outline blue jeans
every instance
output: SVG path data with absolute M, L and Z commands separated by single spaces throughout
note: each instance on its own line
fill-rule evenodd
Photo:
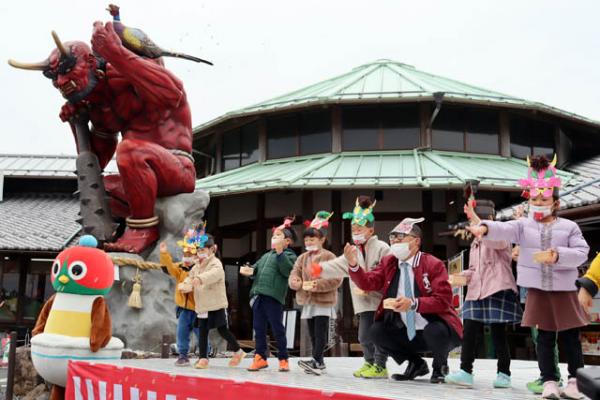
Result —
M 199 337 L 199 328 L 195 327 L 196 311 L 185 309 L 181 307 L 177 306 L 178 321 L 177 328 L 177 348 L 180 356 L 188 356 L 190 345 L 190 335 L 192 330 L 198 339 Z
M 276 340 L 278 351 L 278 360 L 285 360 L 289 358 L 287 347 L 286 332 L 282 321 L 283 317 L 283 305 L 273 298 L 269 296 L 262 295 L 258 295 L 253 305 L 253 326 L 256 344 L 256 353 L 266 360 L 267 346 L 267 322 L 270 326 L 273 334 Z

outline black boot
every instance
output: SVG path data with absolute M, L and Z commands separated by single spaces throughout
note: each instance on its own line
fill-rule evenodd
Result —
M 393 380 L 400 381 L 414 380 L 415 378 L 429 374 L 429 369 L 426 362 L 424 360 L 420 360 L 420 363 L 417 363 L 410 361 L 404 373 L 402 374 L 393 374 L 391 377 Z
M 447 366 L 442 366 L 440 369 L 434 368 L 430 378 L 430 383 L 438 384 L 439 383 L 444 383 L 446 375 L 448 375 L 449 371 L 449 367 Z

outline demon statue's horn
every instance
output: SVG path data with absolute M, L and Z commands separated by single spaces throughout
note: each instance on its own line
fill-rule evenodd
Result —
M 55 31 L 52 31 L 51 34 L 57 47 L 60 52 L 62 56 L 66 56 L 69 54 L 67 50 Z
M 557 156 L 555 153 L 552 161 L 550 164 L 552 167 L 556 167 L 557 161 Z
M 527 159 L 526 157 L 528 167 L 531 167 L 531 164 L 530 157 L 531 156 L 527 155 Z
M 8 62 L 12 67 L 20 69 L 29 70 L 34 70 L 43 71 L 49 68 L 49 62 L 50 61 L 46 60 L 42 62 L 32 63 L 24 63 L 9 59 Z M 50 32 L 58 49 L 61 53 L 64 56 L 68 55 L 68 51 L 66 49 L 64 45 L 60 40 L 58 36 L 55 31 Z
M 49 63 L 47 60 L 43 62 L 33 63 L 24 63 L 9 59 L 8 64 L 15 68 L 27 70 L 32 70 L 43 71 L 49 67 Z

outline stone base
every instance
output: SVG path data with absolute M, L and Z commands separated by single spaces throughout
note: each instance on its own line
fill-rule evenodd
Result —
M 113 335 L 121 339 L 129 349 L 149 351 L 160 353 L 163 335 L 176 336 L 176 320 L 174 299 L 175 285 L 174 279 L 161 270 L 151 270 L 141 271 L 142 281 L 141 297 L 143 305 L 141 309 L 130 308 L 127 303 L 132 290 L 133 281 L 137 268 L 129 266 L 123 266 L 119 268 L 120 280 L 115 282 L 112 290 L 106 298 L 111 312 L 113 327 Z M 156 246 L 141 256 L 127 253 L 109 253 L 113 256 L 155 262 L 159 261 L 159 243 L 164 241 L 175 260 L 180 260 L 182 253 L 176 242 L 182 239 L 185 230 L 201 222 L 209 202 L 209 195 L 202 190 L 194 193 L 184 194 L 159 199 L 154 210 L 160 219 L 160 229 L 161 237 Z

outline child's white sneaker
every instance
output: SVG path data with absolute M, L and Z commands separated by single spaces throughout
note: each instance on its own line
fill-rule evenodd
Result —
M 557 383 L 554 381 L 547 381 L 543 383 L 543 387 L 542 398 L 545 399 L 551 399 L 556 400 L 560 399 L 560 392 Z
M 563 398 L 572 399 L 578 400 L 583 398 L 583 396 L 578 390 L 576 378 L 569 378 L 567 385 L 564 390 L 562 394 Z

